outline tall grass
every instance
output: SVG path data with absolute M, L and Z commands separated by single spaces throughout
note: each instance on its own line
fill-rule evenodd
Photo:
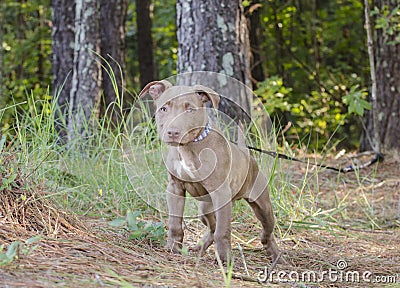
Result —
M 38 182 L 45 182 L 51 194 L 60 204 L 80 214 L 110 218 L 123 215 L 129 210 L 141 210 L 161 218 L 165 217 L 166 207 L 164 191 L 167 183 L 166 174 L 162 157 L 164 148 L 158 139 L 154 122 L 145 101 L 132 108 L 130 115 L 121 119 L 117 125 L 110 125 L 109 119 L 105 118 L 85 124 L 90 127 L 90 137 L 79 138 L 68 148 L 61 144 L 54 124 L 58 116 L 56 99 L 35 100 L 37 95 L 27 94 L 28 109 L 22 111 L 16 106 L 4 109 L 13 109 L 17 116 L 15 124 L 8 133 L 7 139 L 0 148 L 17 156 L 18 162 L 27 172 L 28 177 L 32 177 Z M 286 236 L 293 229 L 328 229 L 342 218 L 344 210 L 348 204 L 345 197 L 341 199 L 337 198 L 328 210 L 317 205 L 319 194 L 319 179 L 320 169 L 311 169 L 311 165 L 306 166 L 305 172 L 302 176 L 294 175 L 292 163 L 276 159 L 263 155 L 256 155 L 262 171 L 266 172 L 269 182 L 272 200 L 278 222 L 278 230 Z M 295 154 L 296 150 L 290 147 L 284 139 L 280 144 L 258 135 L 255 143 L 261 147 L 270 147 L 289 154 Z M 240 202 L 235 205 L 234 213 L 236 221 L 244 221 L 248 218 L 254 218 L 253 214 L 247 205 Z M 190 201 L 186 212 L 190 215 L 196 205 L 195 201 Z M 122 111 L 122 102 L 119 98 L 113 105 Z M 333 176 L 332 185 L 341 181 L 341 175 Z M 83 151 L 73 147 L 85 147 Z M 370 223 L 374 223 L 373 215 Z M 116 95 L 122 94 L 116 90 Z M 2 108 L 0 115 L 4 112 Z

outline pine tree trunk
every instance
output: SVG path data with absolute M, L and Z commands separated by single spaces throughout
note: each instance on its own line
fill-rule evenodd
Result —
M 85 80 L 78 77 L 91 78 L 78 70 L 86 66 L 78 59 L 91 59 L 91 65 L 98 67 L 93 58 L 100 59 L 87 49 L 81 47 L 87 47 L 100 54 L 105 58 L 110 66 L 104 63 L 108 71 L 104 75 L 101 88 L 104 92 L 104 97 L 99 104 L 100 114 L 103 115 L 107 112 L 115 122 L 119 119 L 123 101 L 122 96 L 123 92 L 126 67 L 125 52 L 125 22 L 128 0 L 101 0 L 100 4 L 93 5 L 94 2 L 83 3 L 82 1 L 51 0 L 53 26 L 52 27 L 53 73 L 53 80 L 52 84 L 54 95 L 58 95 L 57 102 L 59 109 L 56 116 L 56 128 L 62 139 L 66 142 L 67 127 L 72 128 L 68 121 L 76 117 L 67 113 L 77 111 L 77 107 L 70 107 L 70 100 L 74 101 L 72 105 L 77 105 L 76 101 L 81 102 L 77 93 L 91 88 L 78 88 L 80 82 Z M 81 104 L 86 103 L 91 107 L 85 109 L 85 116 L 98 100 L 98 92 L 94 92 L 92 101 L 83 100 Z M 96 72 L 93 76 L 93 86 L 98 85 L 101 73 L 95 67 Z M 77 15 L 77 1 L 87 8 L 80 8 L 81 15 Z M 82 34 L 79 38 L 75 33 L 78 28 L 81 34 L 86 30 L 91 31 L 87 34 Z M 116 102 L 122 105 L 117 109 L 111 104 Z M 74 78 L 75 91 L 71 92 L 73 83 L 73 74 Z M 115 88 L 110 77 L 115 77 Z M 90 4 L 95 11 L 90 10 L 86 11 Z M 101 19 L 102 26 L 99 22 L 99 12 Z M 77 94 L 71 98 L 71 93 Z M 74 56 L 74 52 L 80 54 Z M 114 75 L 109 77 L 108 73 Z M 84 25 L 88 25 L 88 29 Z
M 375 53 L 375 57 L 377 73 L 377 100 L 379 115 L 380 136 L 382 145 L 385 149 L 389 149 L 393 148 L 400 149 L 400 64 L 400 44 L 394 45 L 388 45 L 383 35 L 382 30 L 377 30 L 377 37 Z M 389 7 L 390 12 L 396 7 L 395 1 L 387 1 L 381 0 L 375 5 L 380 5 L 377 7 L 383 7 L 386 3 Z M 394 40 L 394 37 L 390 37 L 388 41 Z
M 178 73 L 198 71 L 209 71 L 221 73 L 238 80 L 246 85 L 251 86 L 249 57 L 250 53 L 247 23 L 240 0 L 202 1 L 177 0 L 177 22 L 178 54 Z M 214 77 L 214 83 L 200 83 L 213 88 L 224 97 L 230 97 L 231 102 L 223 98 L 218 109 L 234 119 L 248 120 L 246 113 L 250 113 L 250 95 L 245 91 L 239 91 L 236 86 L 225 89 L 233 83 L 226 83 L 226 78 Z M 192 83 L 197 81 L 191 79 Z M 226 91 L 221 94 L 221 90 Z
M 100 0 L 100 15 L 101 23 L 100 27 L 101 41 L 101 54 L 107 61 L 111 68 L 113 76 L 109 76 L 103 69 L 103 80 L 102 85 L 104 98 L 101 102 L 101 110 L 100 115 L 105 115 L 106 111 L 108 115 L 114 122 L 120 120 L 120 113 L 124 103 L 122 98 L 124 86 L 123 81 L 125 78 L 126 67 L 125 50 L 125 21 L 127 12 L 128 2 L 127 0 Z M 116 86 L 115 88 L 110 77 L 114 77 Z M 116 107 L 115 103 L 118 103 L 120 107 Z M 104 66 L 108 68 L 108 64 Z
M 136 0 L 137 29 L 138 52 L 138 56 L 140 77 L 140 84 L 142 88 L 148 83 L 155 80 L 155 68 L 153 56 L 153 43 L 151 31 L 152 23 L 150 6 L 151 4 L 151 0 Z
M 281 21 L 278 17 L 279 11 L 279 1 L 275 0 L 271 2 L 273 13 L 273 19 L 275 31 L 275 40 L 276 38 L 275 45 L 276 55 L 274 60 L 275 64 L 274 65 L 276 70 L 276 74 L 280 77 L 285 81 L 287 77 L 286 76 L 284 64 L 285 54 L 283 30 L 281 26 Z M 301 7 L 299 7 L 300 12 L 301 14 Z
M 93 52 L 100 53 L 99 29 L 99 9 L 97 0 L 76 0 L 75 38 L 74 61 L 71 89 L 69 99 L 68 128 L 68 144 L 70 148 L 74 140 L 87 136 L 90 131 L 90 117 L 99 115 L 94 106 L 98 103 L 101 90 L 101 71 L 100 64 L 97 60 Z
M 263 63 L 262 54 L 262 42 L 261 23 L 260 19 L 262 6 L 259 1 L 252 1 L 252 4 L 247 10 L 249 22 L 249 36 L 251 51 L 251 73 L 253 85 L 257 85 L 257 82 L 265 80 L 265 75 L 262 64 Z
M 21 45 L 22 41 L 26 39 L 26 35 L 25 34 L 27 29 L 26 28 L 27 25 L 26 20 L 23 14 L 22 6 L 25 5 L 24 0 L 17 0 L 19 1 L 15 1 L 21 9 L 20 8 L 15 16 L 16 18 L 16 29 L 17 31 L 16 36 L 16 40 L 19 44 L 17 45 Z M 26 55 L 22 53 L 19 58 L 19 65 L 16 65 L 15 70 L 16 79 L 20 80 L 24 80 L 25 78 L 25 71 L 23 63 L 25 62 L 25 59 Z
M 389 36 L 386 38 L 382 29 L 378 29 L 375 36 L 374 49 L 376 72 L 376 91 L 377 89 L 376 99 L 377 106 L 380 143 L 381 143 L 383 150 L 394 149 L 400 149 L 400 96 L 400 44 L 390 45 L 386 42 L 394 40 L 394 36 Z M 373 4 L 381 9 L 387 4 L 390 12 L 394 9 L 396 5 L 394 1 L 380 0 L 375 0 Z M 374 135 L 373 128 L 372 113 L 368 113 L 366 117 L 366 125 L 371 137 Z M 362 138 L 361 150 L 367 150 L 371 148 L 368 138 L 365 134 Z
M 67 121 L 68 103 L 70 94 L 74 54 L 75 30 L 75 13 L 76 8 L 75 1 L 63 0 L 51 0 L 52 18 L 52 53 L 53 51 L 52 66 L 53 76 L 52 83 L 53 95 L 55 95 L 59 110 L 56 111 L 56 121 L 55 126 L 63 142 L 66 142 L 67 126 Z

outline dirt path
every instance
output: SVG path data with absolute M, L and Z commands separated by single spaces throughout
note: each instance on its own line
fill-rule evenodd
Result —
M 358 175 L 353 174 L 344 176 L 332 186 L 332 178 L 328 171 L 319 173 L 318 205 L 327 210 L 337 200 L 346 197 L 348 205 L 343 211 L 343 222 L 338 225 L 330 227 L 308 227 L 292 229 L 278 243 L 284 252 L 288 265 L 276 265 L 265 282 L 269 285 L 280 287 L 381 287 L 389 285 L 400 287 L 400 230 L 398 205 L 400 197 L 400 162 L 395 156 L 376 167 L 369 168 Z M 195 254 L 183 255 L 175 255 L 164 251 L 160 245 L 137 241 L 129 241 L 124 231 L 114 231 L 101 219 L 80 219 L 88 227 L 85 231 L 81 226 L 73 233 L 61 233 L 53 237 L 45 237 L 33 244 L 21 244 L 18 254 L 9 264 L 0 267 L 0 287 L 182 287 L 226 287 L 223 274 L 214 260 L 213 249 L 200 259 Z M 259 248 L 257 223 L 246 222 L 233 224 L 233 243 L 235 259 L 231 287 L 259 287 L 258 278 L 265 278 L 265 269 L 271 266 L 270 260 Z M 35 234 L 23 228 L 17 228 L 0 219 L 0 245 L 18 241 L 24 242 Z M 198 221 L 188 221 L 188 231 L 197 230 Z M 197 234 L 188 232 L 187 242 L 196 240 Z M 374 224 L 374 229 L 366 229 L 364 224 L 369 222 Z M 366 212 L 369 205 L 374 208 L 370 215 Z M 243 254 L 238 250 L 238 243 L 243 249 Z M 6 245 L 0 255 L 5 255 Z M 296 171 L 302 173 L 300 165 Z M 27 253 L 35 245 L 39 246 Z M 375 220 L 371 220 L 372 212 Z M 301 286 L 305 282 L 310 284 Z
M 29 255 L 22 255 L 10 264 L 0 269 L 0 287 L 76 287 L 84 285 L 88 287 L 130 287 L 128 283 L 134 287 L 225 287 L 224 279 L 211 251 L 200 260 L 194 255 L 175 255 L 167 253 L 158 247 L 151 247 L 147 244 L 130 242 L 122 235 L 98 232 L 96 237 L 85 235 L 72 235 L 53 240 L 41 240 L 38 248 Z M 288 265 L 277 265 L 267 282 L 284 282 L 294 280 L 298 282 L 315 282 L 314 287 L 324 287 L 375 286 L 374 281 L 400 282 L 400 255 L 399 246 L 400 232 L 398 229 L 384 232 L 338 231 L 305 231 L 294 234 L 279 243 L 285 251 L 285 257 L 288 261 Z M 259 286 L 256 280 L 265 276 L 264 270 L 272 264 L 262 251 L 256 248 L 250 249 L 251 244 L 244 248 L 243 254 L 248 272 L 247 276 L 244 263 L 238 249 L 233 250 L 236 259 L 233 270 L 235 279 L 243 276 L 244 280 L 233 279 L 230 287 L 248 287 Z M 286 287 L 297 287 L 292 283 L 285 283 Z

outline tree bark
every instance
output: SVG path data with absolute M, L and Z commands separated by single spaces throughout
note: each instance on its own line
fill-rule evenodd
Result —
M 375 32 L 374 51 L 376 72 L 376 107 L 378 115 L 378 120 L 376 125 L 379 125 L 379 140 L 383 150 L 394 149 L 400 149 L 400 96 L 400 43 L 390 45 L 386 42 L 394 40 L 395 35 L 385 35 L 383 29 L 377 29 Z M 386 4 L 391 12 L 396 7 L 395 1 L 383 0 L 374 0 L 373 4 L 381 10 Z M 372 113 L 370 111 L 366 116 L 366 125 L 367 131 L 370 131 L 371 136 L 374 135 L 374 126 Z M 372 148 L 364 131 L 364 136 L 362 137 L 361 150 L 367 150 Z
M 262 65 L 263 61 L 262 54 L 262 44 L 261 21 L 260 21 L 262 5 L 261 5 L 260 1 L 252 1 L 252 4 L 247 10 L 249 22 L 249 38 L 251 50 L 251 78 L 253 86 L 257 85 L 257 81 L 258 82 L 265 80 L 265 75 L 264 70 Z
M 98 102 L 101 90 L 101 67 L 93 52 L 100 54 L 98 0 L 76 0 L 76 15 L 74 61 L 71 89 L 69 99 L 68 128 L 68 144 L 70 148 L 74 140 L 87 136 L 91 126 L 89 121 L 91 116 L 99 116 L 95 106 Z
M 71 84 L 74 55 L 75 31 L 75 20 L 76 6 L 75 1 L 63 0 L 51 0 L 52 18 L 52 50 L 53 54 L 52 59 L 52 75 L 53 73 L 52 86 L 53 94 L 56 98 L 58 109 L 55 114 L 55 126 L 58 133 L 63 142 L 66 142 L 67 128 L 67 120 L 68 104 L 71 88 Z
M 26 39 L 26 35 L 25 34 L 27 29 L 26 28 L 26 20 L 23 14 L 22 9 L 19 9 L 17 15 L 15 15 L 16 19 L 16 29 L 17 31 L 16 36 L 16 41 L 20 43 L 21 43 Z M 19 61 L 19 65 L 16 65 L 15 70 L 16 79 L 21 80 L 25 79 L 25 71 L 23 63 L 25 62 L 25 56 L 22 52 L 20 55 Z M 20 8 L 23 5 L 25 5 L 26 0 L 18 0 L 17 2 Z
M 44 26 L 45 16 L 42 10 L 38 9 L 36 13 L 39 20 L 39 32 L 40 34 L 37 48 L 39 52 L 38 53 L 37 71 L 39 83 L 43 83 L 44 79 L 44 73 L 45 75 L 44 69 L 44 65 L 45 57 L 43 51 L 43 39 L 45 38 L 42 34 L 43 28 Z
M 197 1 L 177 0 L 177 27 L 178 49 L 178 73 L 201 71 L 208 71 L 217 72 L 233 78 L 249 86 L 251 85 L 250 78 L 250 64 L 249 57 L 250 53 L 247 23 L 240 0 L 205 1 Z M 245 120 L 249 118 L 245 114 L 250 112 L 250 95 L 245 91 L 236 90 L 236 86 L 226 82 L 227 78 L 214 77 L 214 83 L 200 83 L 214 89 L 223 96 L 218 109 L 232 118 Z M 234 89 L 225 89 L 225 93 L 220 93 L 227 85 Z M 197 82 L 192 79 L 191 82 Z
M 313 46 L 314 58 L 315 78 L 316 83 L 320 83 L 320 53 L 317 28 L 319 24 L 320 26 L 317 10 L 318 12 L 317 4 L 317 0 L 312 0 L 312 11 L 311 28 L 312 44 Z
M 278 17 L 278 9 L 280 4 L 279 1 L 274 0 L 271 3 L 273 11 L 273 17 L 275 32 L 275 40 L 276 38 L 275 45 L 276 55 L 275 59 L 276 74 L 282 78 L 284 80 L 286 80 L 286 78 L 283 59 L 285 59 L 285 55 L 284 40 L 282 28 L 281 24 L 281 20 Z M 299 10 L 301 9 L 300 7 Z
M 153 43 L 151 30 L 152 26 L 151 11 L 151 0 L 136 0 L 137 31 L 138 53 L 139 68 L 140 78 L 140 84 L 142 88 L 148 83 L 155 80 L 155 68 L 153 56 Z
M 56 128 L 64 144 L 74 138 L 74 134 L 84 133 L 83 129 L 93 112 L 95 116 L 103 115 L 107 112 L 112 120 L 120 119 L 123 106 L 123 92 L 126 67 L 125 56 L 125 22 L 128 0 L 99 1 L 67 0 L 51 0 L 53 25 L 52 30 L 53 68 L 53 80 L 52 85 L 59 109 L 56 113 Z M 104 65 L 106 76 L 102 77 L 100 65 L 101 58 L 95 54 L 101 55 L 107 61 Z M 99 100 L 101 89 L 104 93 L 103 101 Z M 100 16 L 102 25 L 100 27 Z
M 126 77 L 125 40 L 125 21 L 127 12 L 128 2 L 127 0 L 100 0 L 100 17 L 102 25 L 100 25 L 101 45 L 101 55 L 108 63 L 104 65 L 107 69 L 107 72 L 103 70 L 103 79 L 102 86 L 104 98 L 102 99 L 100 109 L 100 115 L 104 115 L 107 114 L 114 122 L 120 120 L 121 109 L 123 106 L 123 92 L 124 86 L 123 81 Z
M 377 101 L 376 97 L 377 93 L 376 78 L 376 74 L 374 48 L 371 23 L 370 22 L 370 11 L 369 0 L 364 0 L 365 21 L 365 25 L 367 33 L 367 41 L 368 51 L 370 66 L 371 92 L 370 94 L 372 111 L 371 109 L 372 116 L 371 120 L 373 124 L 373 142 L 370 138 L 370 143 L 371 147 L 376 153 L 380 153 L 381 149 L 381 143 L 379 133 L 380 128 L 379 124 L 377 106 Z

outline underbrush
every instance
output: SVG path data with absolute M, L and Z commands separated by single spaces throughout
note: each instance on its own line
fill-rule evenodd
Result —
M 166 215 L 165 190 L 167 179 L 162 157 L 165 147 L 159 142 L 154 123 L 141 107 L 132 109 L 131 115 L 117 125 L 109 125 L 106 120 L 94 121 L 90 129 L 90 137 L 75 140 L 72 146 L 62 145 L 54 124 L 57 106 L 48 101 L 35 101 L 30 96 L 31 109 L 17 117 L 18 120 L 6 139 L 2 137 L 0 163 L 4 163 L 4 155 L 12 154 L 16 162 L 12 164 L 22 170 L 25 176 L 37 183 L 43 183 L 51 193 L 50 197 L 67 209 L 81 215 L 100 217 L 112 220 L 126 215 L 128 211 L 140 211 L 143 218 L 163 220 Z M 324 229 L 331 230 L 341 226 L 343 222 L 348 220 L 348 207 L 352 206 L 354 199 L 347 194 L 337 193 L 336 189 L 348 180 L 346 175 L 332 173 L 312 165 L 313 161 L 322 162 L 331 159 L 336 166 L 334 150 L 325 155 L 312 155 L 309 164 L 295 164 L 289 161 L 279 160 L 260 154 L 255 155 L 270 181 L 270 190 L 280 236 L 287 235 L 298 229 Z M 379 228 L 381 220 L 374 213 L 371 203 L 364 196 L 364 204 L 357 208 L 361 214 L 367 215 L 368 220 L 357 224 L 361 227 Z M 235 221 L 244 222 L 254 220 L 254 215 L 245 203 L 237 202 L 234 209 Z M 292 149 L 284 140 L 282 145 L 274 144 L 277 150 L 290 155 L 311 156 L 305 152 L 307 147 L 300 149 Z M 374 174 L 368 176 L 370 181 L 363 179 L 359 171 L 351 172 L 355 178 L 359 189 L 365 193 L 366 187 L 374 179 Z M 196 209 L 196 201 L 189 199 L 186 210 L 187 216 L 194 216 Z M 324 194 L 326 190 L 332 191 L 328 198 Z M 260 140 L 257 145 L 264 145 Z
M 195 216 L 198 202 L 188 196 L 185 211 L 185 245 L 181 254 L 171 254 L 163 248 L 166 238 L 166 207 L 165 192 L 167 177 L 163 161 L 164 146 L 159 142 L 154 122 L 141 106 L 133 109 L 130 116 L 116 126 L 112 126 L 104 120 L 91 122 L 90 137 L 75 139 L 69 146 L 63 145 L 54 125 L 56 107 L 50 102 L 36 102 L 30 100 L 33 106 L 29 111 L 19 115 L 18 120 L 9 134 L 0 136 L 0 224 L 0 282 L 26 286 L 51 286 L 63 279 L 65 286 L 75 287 L 80 285 L 133 287 L 142 284 L 209 287 L 257 287 L 261 271 L 271 268 L 269 258 L 261 252 L 259 237 L 261 227 L 247 203 L 238 200 L 234 205 L 232 231 L 233 261 L 226 272 L 215 263 L 212 246 L 203 258 L 187 249 L 198 242 L 205 227 Z M 400 156 L 395 152 L 383 163 L 344 174 L 329 171 L 312 164 L 325 163 L 335 166 L 342 166 L 355 161 L 353 154 L 332 149 L 322 154 L 307 152 L 307 147 L 289 146 L 285 140 L 282 144 L 251 135 L 257 147 L 274 150 L 307 161 L 302 163 L 276 159 L 264 154 L 254 154 L 268 181 L 277 222 L 276 229 L 278 244 L 288 262 L 275 268 L 300 273 L 327 271 L 346 260 L 356 272 L 368 271 L 384 277 L 398 274 L 398 229 L 400 225 L 399 179 L 400 171 Z M 328 281 L 320 287 L 332 287 Z M 186 279 L 180 285 L 176 279 Z

